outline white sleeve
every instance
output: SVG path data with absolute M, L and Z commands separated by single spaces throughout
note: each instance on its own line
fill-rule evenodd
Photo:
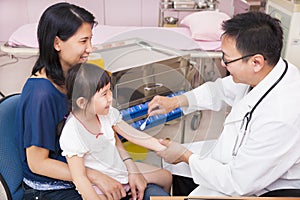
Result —
M 220 78 L 213 82 L 207 82 L 196 88 L 192 90 L 187 92 L 184 94 L 187 98 L 189 102 L 189 107 L 183 109 L 184 115 L 198 110 L 211 110 L 218 111 L 226 104 L 232 106 L 237 97 L 242 96 L 248 86 L 244 84 L 238 84 L 234 83 L 231 76 L 226 77 L 221 79 Z
M 82 141 L 75 124 L 73 120 L 68 120 L 70 121 L 67 121 L 63 129 L 62 133 L 60 137 L 60 144 L 62 151 L 62 155 L 65 156 L 71 157 L 75 155 L 82 157 L 88 152 L 88 148 L 86 147 Z

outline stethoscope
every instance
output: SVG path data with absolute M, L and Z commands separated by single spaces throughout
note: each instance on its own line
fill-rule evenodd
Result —
M 258 101 L 250 111 L 246 113 L 242 121 L 242 123 L 240 129 L 241 131 L 244 126 L 245 128 L 240 142 L 238 146 L 239 136 L 239 134 L 235 141 L 235 144 L 232 152 L 232 156 L 236 156 L 238 152 L 238 151 L 242 144 L 246 134 L 248 127 L 248 126 L 250 122 L 254 111 L 257 107 L 267 95 L 282 79 L 286 73 L 288 68 L 288 64 L 286 60 L 284 60 L 285 64 L 285 69 L 281 76 L 278 79 L 264 94 Z M 245 123 L 245 126 L 244 125 Z

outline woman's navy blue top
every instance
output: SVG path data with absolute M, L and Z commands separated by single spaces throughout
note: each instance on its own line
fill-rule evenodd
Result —
M 48 149 L 50 153 L 49 157 L 61 161 L 66 162 L 66 158 L 61 155 L 61 151 L 59 143 L 59 137 L 56 131 L 57 125 L 63 120 L 65 115 L 67 112 L 67 96 L 59 91 L 49 80 L 42 78 L 29 78 L 25 84 L 21 94 L 20 102 L 17 109 L 16 120 L 17 125 L 16 138 L 21 156 L 23 168 L 24 177 L 33 182 L 44 183 L 52 185 L 60 184 L 64 185 L 70 182 L 64 182 L 34 173 L 29 169 L 26 157 L 25 149 L 31 146 L 35 146 Z

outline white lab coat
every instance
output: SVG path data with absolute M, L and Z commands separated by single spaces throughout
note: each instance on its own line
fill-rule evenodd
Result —
M 194 182 L 200 185 L 189 195 L 227 195 L 231 196 L 246 195 L 260 195 L 271 190 L 287 188 L 300 188 L 300 75 L 299 71 L 296 67 L 289 63 L 287 72 L 283 78 L 267 96 L 262 101 L 255 110 L 249 125 L 248 130 L 240 147 L 236 156 L 233 156 L 233 150 L 237 136 L 239 135 L 238 145 L 240 144 L 243 132 L 240 128 L 244 115 L 256 104 L 259 99 L 281 75 L 285 68 L 285 64 L 281 58 L 278 63 L 270 73 L 255 87 L 249 93 L 249 86 L 244 84 L 238 84 L 234 83 L 231 76 L 217 80 L 213 83 L 207 83 L 185 94 L 189 100 L 189 107 L 183 110 L 185 114 L 197 110 L 203 110 L 207 109 L 216 110 L 220 110 L 225 103 L 229 104 L 232 108 L 224 123 L 224 129 L 213 150 L 207 157 L 203 158 L 194 153 L 189 159 L 189 164 Z

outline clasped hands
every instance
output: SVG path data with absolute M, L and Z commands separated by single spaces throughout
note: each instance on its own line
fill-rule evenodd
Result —
M 190 151 L 182 145 L 173 141 L 172 141 L 168 138 L 164 139 L 160 139 L 159 141 L 162 145 L 166 146 L 166 149 L 156 152 L 158 156 L 162 157 L 166 162 L 175 164 L 180 162 L 184 162 L 188 163 L 189 158 L 192 153 L 191 151 Z M 148 113 L 150 116 L 154 115 L 163 114 L 167 113 L 178 107 L 187 105 L 187 101 L 186 97 L 181 95 L 181 96 L 177 97 L 175 96 L 171 98 L 162 96 L 156 96 L 149 102 L 148 107 Z
M 165 161 L 172 164 L 176 164 L 180 162 L 185 162 L 188 164 L 189 157 L 192 155 L 192 152 L 179 143 L 172 141 L 168 138 L 164 138 L 166 139 L 159 139 L 159 141 L 162 145 L 166 146 L 166 149 L 156 152 L 158 156 L 162 157 Z

